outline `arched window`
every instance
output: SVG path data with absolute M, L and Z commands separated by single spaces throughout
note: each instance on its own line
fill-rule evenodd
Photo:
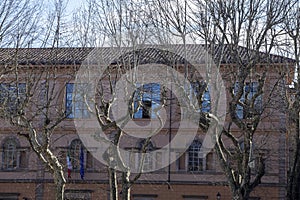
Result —
M 73 169 L 75 170 L 79 170 L 80 168 L 80 155 L 81 151 L 82 143 L 79 139 L 76 139 L 72 141 L 70 145 L 70 159 L 72 166 Z
M 201 145 L 202 145 L 200 141 L 196 140 L 195 140 L 190 146 L 188 150 L 188 170 L 191 171 L 202 171 L 203 169 L 203 159 L 201 155 L 200 154 Z
M 152 157 L 152 156 L 153 155 L 148 153 L 154 150 L 154 148 L 153 143 L 151 141 L 147 141 L 146 138 L 139 143 L 139 147 L 138 148 L 140 152 L 144 153 L 145 154 L 140 154 L 141 156 L 139 160 L 140 163 L 138 164 L 140 165 L 142 164 L 143 165 L 143 169 L 144 171 L 148 171 L 154 168 L 153 164 L 154 160 Z
M 12 170 L 18 168 L 19 164 L 19 157 L 17 149 L 18 148 L 18 144 L 16 140 L 12 138 L 8 139 L 3 143 L 3 153 L 2 160 L 3 160 L 2 164 L 2 168 L 8 170 Z
M 71 143 L 69 147 L 69 151 L 68 154 L 70 159 L 70 163 L 72 167 L 73 170 L 79 170 L 83 168 L 81 167 L 87 168 L 85 169 L 90 170 L 94 169 L 94 160 L 92 155 L 83 145 L 80 139 L 74 139 Z M 81 162 L 82 161 L 83 165 L 82 167 L 80 166 Z

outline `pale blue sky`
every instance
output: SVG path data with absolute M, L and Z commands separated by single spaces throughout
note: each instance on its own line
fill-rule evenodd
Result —
M 80 7 L 85 1 L 86 0 L 69 0 L 67 6 L 67 12 L 71 12 L 75 9 Z

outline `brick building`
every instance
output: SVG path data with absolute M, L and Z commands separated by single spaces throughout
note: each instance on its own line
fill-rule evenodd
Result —
M 92 48 L 66 48 L 52 49 L 0 49 L 0 57 L 2 68 L 17 63 L 28 70 L 35 69 L 43 70 L 49 68 L 57 70 L 57 79 L 61 89 L 57 99 L 60 104 L 65 111 L 66 117 L 56 128 L 51 137 L 51 148 L 64 166 L 65 177 L 67 181 L 65 192 L 65 199 L 109 199 L 109 190 L 106 166 L 96 158 L 94 150 L 85 146 L 77 132 L 76 119 L 89 118 L 90 114 L 84 106 L 74 108 L 74 90 L 74 77 L 77 71 L 93 50 Z M 206 133 L 197 128 L 197 133 L 190 145 L 174 162 L 164 167 L 162 163 L 169 162 L 169 158 L 158 152 L 152 157 L 145 156 L 143 166 L 145 171 L 132 187 L 131 196 L 134 200 L 166 199 L 195 200 L 206 199 L 210 200 L 217 199 L 217 194 L 220 194 L 220 199 L 231 199 L 231 195 L 227 180 L 219 164 L 218 158 L 213 148 L 200 157 L 199 153 Z M 55 190 L 52 175 L 46 167 L 32 150 L 27 139 L 21 136 L 19 128 L 11 126 L 9 121 L 2 121 L 0 129 L 1 155 L 0 188 L 0 199 L 55 199 Z M 257 147 L 260 146 L 266 156 L 266 166 L 265 173 L 260 184 L 251 194 L 251 199 L 284 199 L 285 195 L 287 164 L 286 138 L 285 131 L 285 115 L 279 110 L 274 110 L 275 107 L 271 107 L 266 110 L 267 114 L 258 127 L 255 140 Z M 186 56 L 190 59 L 183 59 L 184 46 L 180 45 L 173 47 L 177 52 L 169 54 L 160 47 L 145 48 L 135 59 L 131 51 L 122 51 L 115 55 L 127 55 L 123 57 L 117 57 L 110 62 L 111 66 L 117 65 L 120 60 L 124 63 L 134 63 L 137 59 L 140 65 L 145 65 L 150 69 L 154 69 L 153 64 L 157 67 L 172 66 L 177 66 L 177 71 L 184 73 L 184 67 L 186 63 L 203 65 L 203 60 L 194 63 L 203 53 L 203 45 L 186 45 L 187 49 L 192 56 Z M 131 109 L 136 109 L 131 116 L 132 120 L 141 126 L 146 127 L 150 119 L 155 119 L 155 105 L 163 101 L 162 88 L 158 83 L 145 84 L 141 99 L 143 106 L 139 108 L 135 105 Z M 176 99 L 169 98 L 166 108 L 166 116 L 168 120 L 155 136 L 151 140 L 149 144 L 150 151 L 162 148 L 176 136 L 182 112 L 177 106 L 180 96 Z M 289 77 L 293 77 L 293 61 L 284 57 L 272 55 L 268 61 L 263 60 L 255 68 L 253 74 L 267 72 L 265 91 L 278 80 L 280 72 L 290 68 L 289 74 L 281 78 L 281 84 L 285 85 L 289 83 Z M 226 90 L 226 98 L 230 98 L 229 86 L 233 84 L 229 74 L 235 70 L 229 51 L 225 51 L 220 70 Z M 135 139 L 129 137 L 120 145 L 123 149 L 134 152 L 140 152 L 144 141 L 142 137 Z M 198 109 L 200 113 L 210 113 L 211 105 L 209 91 L 205 90 Z M 137 154 L 132 154 L 128 159 L 127 163 L 138 169 L 140 158 Z M 10 79 L 6 77 L 1 83 L 1 97 L 6 95 L 4 85 Z M 254 96 L 256 79 L 247 85 Z M 27 84 L 18 84 L 17 93 L 21 95 Z M 238 117 L 243 118 L 245 110 L 241 108 L 236 111 Z M 102 48 L 102 55 L 115 56 L 110 54 L 109 48 Z M 68 177 L 68 169 L 67 156 L 72 166 L 70 177 Z M 81 178 L 81 168 L 84 168 L 84 179 Z M 170 89 L 166 92 L 168 97 L 173 94 Z M 218 48 L 212 55 L 219 55 Z M 140 132 L 147 130 L 147 128 L 141 128 Z M 191 58 L 195 58 L 193 62 L 189 62 Z M 237 127 L 234 131 L 239 134 Z M 260 101 L 265 101 L 264 96 Z M 177 152 L 172 150 L 172 155 Z M 243 47 L 239 52 L 243 53 Z M 15 90 L 9 86 L 9 90 Z M 278 88 L 276 92 L 282 92 Z M 255 160 L 252 167 L 255 168 Z

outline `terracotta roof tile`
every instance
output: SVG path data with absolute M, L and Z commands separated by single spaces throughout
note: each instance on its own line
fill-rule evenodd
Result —
M 13 63 L 17 60 L 19 64 L 31 64 L 35 65 L 44 64 L 80 64 L 84 61 L 94 48 L 23 48 L 19 49 L 7 48 L 0 48 L 0 64 L 9 64 Z M 142 50 L 136 50 L 142 63 L 151 61 L 156 62 L 163 62 L 164 59 L 171 60 L 175 58 L 177 62 L 184 62 L 183 57 L 187 56 L 187 61 L 191 60 L 195 61 L 204 59 L 205 53 L 204 45 L 194 44 L 187 44 L 186 46 L 182 45 L 171 45 L 167 46 L 157 45 L 151 45 L 143 46 Z M 240 47 L 236 52 L 228 45 L 225 46 L 215 46 L 213 55 L 216 57 L 222 55 L 222 63 L 234 63 L 234 55 L 237 51 L 240 58 L 246 62 L 249 56 L 253 56 L 255 52 L 253 51 L 248 51 L 245 47 Z M 260 62 L 266 62 L 267 58 L 272 63 L 293 63 L 296 62 L 292 59 L 276 55 L 265 56 L 268 54 L 258 53 Z M 132 48 L 114 48 L 104 47 L 99 49 L 102 51 L 102 55 L 109 57 L 112 51 L 119 51 L 129 59 L 133 55 L 127 52 L 132 52 Z M 166 49 L 171 49 L 172 53 L 167 53 Z M 115 59 L 115 63 L 121 57 Z M 225 54 L 221 54 L 222 50 Z

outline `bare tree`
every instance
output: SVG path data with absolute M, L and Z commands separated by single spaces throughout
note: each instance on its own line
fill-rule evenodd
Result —
M 287 35 L 285 39 L 286 45 L 284 49 L 286 51 L 285 54 L 295 59 L 296 65 L 295 72 L 295 76 L 292 83 L 286 86 L 286 95 L 287 105 L 284 111 L 287 117 L 286 123 L 287 123 L 288 142 L 289 162 L 288 174 L 287 185 L 287 199 L 300 199 L 299 191 L 300 169 L 300 147 L 299 132 L 300 134 L 299 125 L 300 101 L 299 90 L 300 92 L 299 83 L 299 63 L 300 59 L 299 55 L 300 49 L 300 18 L 299 11 L 300 7 L 299 2 L 291 2 L 292 7 L 286 16 L 284 26 Z
M 218 56 L 216 62 L 220 64 L 229 58 L 228 62 L 233 66 L 233 71 L 229 70 L 229 74 L 223 77 L 230 86 L 228 86 L 228 91 L 231 96 L 228 101 L 228 111 L 230 118 L 229 122 L 222 128 L 221 135 L 217 137 L 216 151 L 222 168 L 225 173 L 232 192 L 233 199 L 248 199 L 252 190 L 259 184 L 265 173 L 265 162 L 267 155 L 263 152 L 264 147 L 262 142 L 258 138 L 260 128 L 264 120 L 270 116 L 270 109 L 276 109 L 274 105 L 276 101 L 275 96 L 278 92 L 284 77 L 280 74 L 274 75 L 276 78 L 268 76 L 267 72 L 276 60 L 276 58 L 271 56 L 272 49 L 277 46 L 276 39 L 284 32 L 279 27 L 291 5 L 291 2 L 281 1 L 246 1 L 241 2 L 231 1 L 202 2 L 198 1 L 197 4 L 201 9 L 197 14 L 200 18 L 198 25 L 198 35 L 208 42 L 210 46 L 218 45 L 218 53 L 214 47 L 212 53 Z M 257 66 L 262 64 L 264 69 L 257 71 Z M 279 67 L 278 69 L 284 75 L 283 68 Z M 225 142 L 225 138 L 231 143 Z M 234 134 L 235 131 L 241 134 Z
M 131 172 L 128 161 L 125 162 L 121 154 L 122 142 L 126 136 L 120 126 L 120 122 L 110 116 L 114 99 L 116 95 L 116 83 L 127 71 L 131 71 L 141 63 L 138 57 L 138 49 L 143 46 L 149 41 L 150 35 L 147 31 L 147 21 L 149 21 L 141 8 L 142 3 L 127 1 L 89 1 L 86 9 L 82 10 L 82 13 L 75 16 L 75 22 L 78 32 L 79 44 L 86 46 L 102 46 L 109 45 L 112 50 L 101 53 L 101 48 L 95 56 L 98 60 L 93 60 L 93 63 L 102 62 L 102 56 L 115 59 L 114 63 L 107 63 L 107 69 L 104 73 L 95 87 L 96 91 L 95 97 L 92 101 L 94 106 L 88 106 L 90 114 L 97 117 L 97 121 L 101 129 L 105 132 L 109 139 L 96 135 L 95 139 L 110 145 L 105 152 L 104 159 L 108 166 L 108 176 L 110 188 L 110 199 L 114 200 L 118 199 L 120 193 L 123 199 L 130 200 L 130 192 L 132 185 L 141 175 L 143 171 L 141 166 L 139 173 L 130 178 Z M 128 79 L 128 87 L 138 87 L 135 79 Z M 141 153 L 147 150 L 147 145 L 151 138 L 148 138 L 141 149 Z M 124 125 L 129 121 L 132 116 L 128 114 L 123 120 Z M 121 193 L 118 189 L 119 184 L 121 185 Z M 131 56 L 136 57 L 137 59 L 131 60 Z M 145 107 L 141 101 L 140 107 Z M 118 174 L 122 177 L 118 180 Z M 133 51 L 130 56 L 128 52 Z M 84 85 L 82 82 L 78 87 Z M 130 108 L 131 104 L 126 106 Z M 85 102 L 89 105 L 89 101 Z
M 40 10 L 41 6 L 37 2 L 28 0 L 6 0 L 1 3 L 0 10 L 1 8 L 0 19 L 0 43 L 1 47 L 27 47 L 31 45 L 37 39 L 39 31 L 38 22 L 40 15 Z
M 1 117 L 19 130 L 18 134 L 25 137 L 28 141 L 31 147 L 38 157 L 51 173 L 52 173 L 56 189 L 56 199 L 64 199 L 64 186 L 66 182 L 64 176 L 63 167 L 57 156 L 53 152 L 52 134 L 60 123 L 67 117 L 61 102 L 64 86 L 60 84 L 61 69 L 59 63 L 58 51 L 54 48 L 59 46 L 61 31 L 61 18 L 63 11 L 64 1 L 56 1 L 53 15 L 49 16 L 51 19 L 49 24 L 45 24 L 40 23 L 43 9 L 38 2 L 34 3 L 28 0 L 6 0 L 1 6 L 1 25 L 0 32 L 2 45 L 15 47 L 8 51 L 9 55 L 4 58 L 4 64 L 9 71 L 1 77 Z M 50 45 L 51 49 L 44 49 L 48 55 L 45 65 L 38 61 L 46 59 L 37 55 L 31 56 L 30 51 L 32 50 L 25 48 L 33 45 L 44 46 L 48 46 L 50 40 L 53 41 Z M 75 74 L 71 66 L 70 73 L 66 72 L 66 80 L 70 79 L 72 73 Z M 54 26 L 55 31 L 52 31 Z
M 278 91 L 284 77 L 280 74 L 274 75 L 276 78 L 268 76 L 267 72 L 278 58 L 271 56 L 271 52 L 277 44 L 277 38 L 285 32 L 280 27 L 289 9 L 293 4 L 289 1 L 278 1 L 274 0 L 266 1 L 195 1 L 180 3 L 176 1 L 160 2 L 158 8 L 165 22 L 164 28 L 169 28 L 170 33 L 176 31 L 177 35 L 184 37 L 189 33 L 198 41 L 203 41 L 208 52 L 212 55 L 219 70 L 223 72 L 223 65 L 229 66 L 222 75 L 229 96 L 227 104 L 229 118 L 224 126 L 215 128 L 221 134 L 216 136 L 216 145 L 215 150 L 232 192 L 233 199 L 248 199 L 251 192 L 260 182 L 265 173 L 265 160 L 268 156 L 262 151 L 266 147 L 263 141 L 258 138 L 260 126 L 266 118 L 270 116 L 269 110 L 275 103 L 274 96 Z M 214 113 L 210 113 L 210 124 L 220 124 L 218 116 L 214 116 Z M 257 70 L 258 65 L 263 65 L 263 69 Z M 284 68 L 277 68 L 283 73 Z M 214 101 L 218 101 L 218 95 Z

